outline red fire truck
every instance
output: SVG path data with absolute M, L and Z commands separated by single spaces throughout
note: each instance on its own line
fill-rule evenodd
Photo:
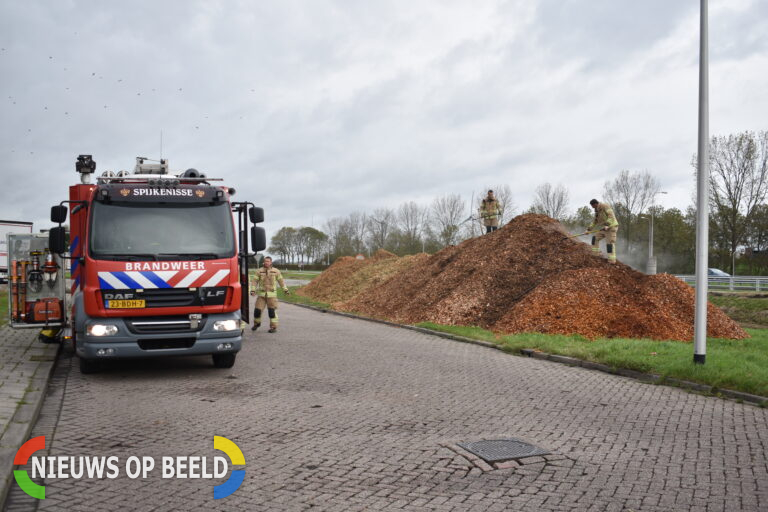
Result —
M 133 172 L 106 172 L 91 182 L 96 166 L 90 155 L 79 155 L 76 165 L 82 183 L 70 186 L 69 200 L 51 208 L 51 221 L 60 225 L 50 230 L 48 244 L 51 252 L 70 260 L 71 290 L 64 338 L 72 338 L 83 374 L 98 371 L 101 361 L 109 359 L 171 355 L 211 354 L 215 368 L 231 368 L 241 347 L 242 332 L 241 321 L 248 322 L 248 245 L 253 252 L 263 251 L 266 245 L 264 228 L 247 225 L 263 222 L 263 210 L 248 202 L 231 202 L 235 189 L 211 183 L 222 180 L 209 178 L 192 168 L 176 175 L 169 173 L 167 160 L 151 163 L 140 157 Z M 69 211 L 70 215 L 69 246 L 64 226 Z

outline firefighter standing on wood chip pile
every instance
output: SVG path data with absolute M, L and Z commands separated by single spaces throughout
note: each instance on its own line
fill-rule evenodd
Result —
M 266 305 L 270 322 L 270 327 L 268 332 L 272 333 L 276 332 L 278 324 L 278 317 L 276 311 L 278 306 L 277 291 L 278 283 L 286 294 L 290 292 L 286 286 L 281 273 L 278 269 L 272 267 L 272 257 L 266 256 L 263 263 L 263 267 L 258 269 L 254 277 L 250 282 L 251 296 L 257 295 L 257 288 L 260 288 L 254 311 L 254 323 L 252 327 L 254 331 L 260 326 L 262 311 Z
M 486 197 L 482 201 L 479 211 L 480 217 L 481 217 L 486 228 L 486 233 L 489 233 L 498 229 L 501 213 L 501 206 L 494 196 L 493 190 L 489 190 Z
M 595 211 L 595 217 L 593 222 L 587 230 L 588 232 L 600 229 L 592 236 L 592 249 L 595 254 L 600 254 L 599 244 L 601 239 L 606 238 L 606 249 L 609 263 L 616 263 L 616 241 L 619 224 L 611 207 L 606 203 L 601 203 L 596 199 L 591 199 L 590 204 Z

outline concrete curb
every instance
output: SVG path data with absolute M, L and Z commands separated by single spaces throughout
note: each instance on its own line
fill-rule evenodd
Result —
M 4 506 L 9 491 L 14 482 L 13 471 L 15 466 L 13 462 L 18 448 L 27 441 L 38 419 L 43 403 L 61 348 L 59 343 L 46 345 L 36 341 L 43 346 L 44 359 L 37 361 L 40 363 L 33 377 L 30 381 L 29 387 L 35 388 L 35 390 L 26 392 L 23 399 L 24 403 L 17 408 L 6 431 L 0 437 L 0 507 Z
M 593 370 L 638 380 L 643 382 L 673 386 L 692 391 L 741 401 L 758 406 L 768 406 L 768 398 L 743 392 L 718 388 L 713 386 L 652 374 L 648 374 L 638 371 L 613 367 L 600 363 L 582 360 L 566 356 L 551 354 L 531 349 L 521 349 L 520 354 L 530 357 Z M 396 323 L 310 305 L 285 301 L 289 304 L 317 311 L 386 325 L 420 332 L 453 340 L 478 345 L 511 354 L 515 354 L 500 346 L 492 343 L 451 334 L 420 327 Z

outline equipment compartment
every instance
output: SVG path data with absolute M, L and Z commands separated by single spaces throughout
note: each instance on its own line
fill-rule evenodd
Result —
M 8 304 L 10 324 L 15 328 L 33 328 L 58 327 L 64 325 L 65 307 L 65 267 L 60 257 L 48 251 L 48 234 L 7 234 L 8 256 L 8 287 L 9 299 Z

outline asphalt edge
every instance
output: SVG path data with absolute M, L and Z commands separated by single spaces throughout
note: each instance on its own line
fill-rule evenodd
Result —
M 55 343 L 56 347 L 51 361 L 42 361 L 33 378 L 37 383 L 39 390 L 26 392 L 23 399 L 26 403 L 17 408 L 9 424 L 27 424 L 24 429 L 8 429 L 2 436 L 1 440 L 3 445 L 20 447 L 28 438 L 34 428 L 38 418 L 62 348 L 62 343 Z M 5 507 L 7 497 L 14 480 L 13 475 L 15 454 L 18 448 L 11 453 L 0 453 L 0 511 Z M 31 397 L 32 401 L 27 402 Z
M 768 407 L 768 397 L 761 396 L 699 383 L 626 369 L 618 368 L 603 364 L 560 355 L 552 354 L 532 349 L 521 349 L 519 355 L 540 359 L 567 365 L 580 367 L 629 378 L 640 381 L 660 385 L 666 385 L 708 395 L 736 400 L 760 407 Z M 310 305 L 285 301 L 289 304 L 325 313 L 382 324 L 429 334 L 456 341 L 473 344 L 501 351 L 513 355 L 518 355 L 515 351 L 505 350 L 502 346 L 492 343 L 416 326 L 395 323 L 388 321 Z

